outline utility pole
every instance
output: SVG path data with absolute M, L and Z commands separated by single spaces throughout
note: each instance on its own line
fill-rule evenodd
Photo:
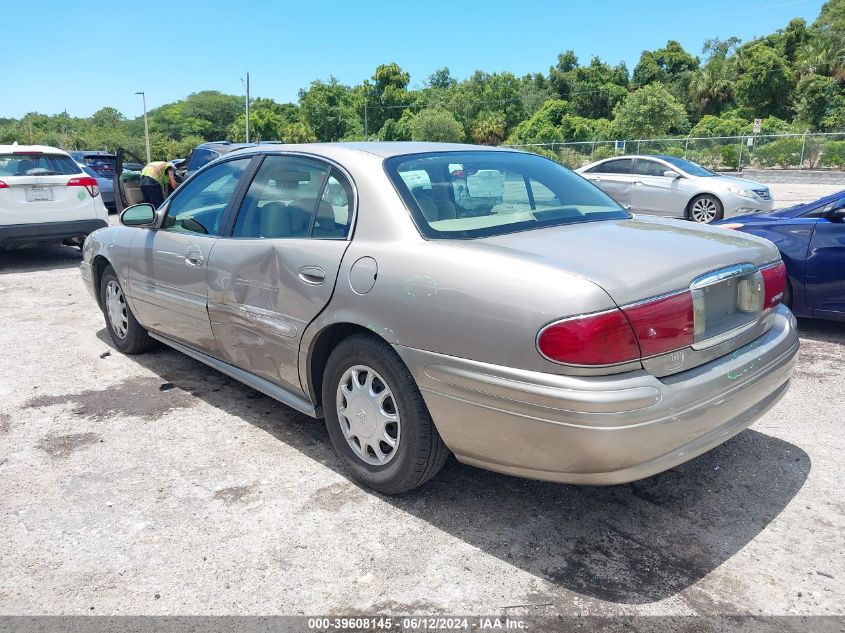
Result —
M 147 163 L 151 163 L 151 155 L 150 142 L 148 121 L 146 105 L 145 98 L 145 92 L 142 91 L 134 93 L 142 96 L 144 120 L 145 137 L 146 151 L 146 155 Z
M 245 102 L 245 113 L 246 117 L 245 128 L 245 142 L 250 143 L 249 115 L 250 115 L 250 86 L 249 71 L 246 74 L 245 91 L 246 89 Z

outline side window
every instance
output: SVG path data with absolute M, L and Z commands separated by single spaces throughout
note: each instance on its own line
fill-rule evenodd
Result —
M 349 234 L 351 222 L 352 208 L 354 197 L 351 186 L 344 176 L 333 168 L 328 179 L 317 211 L 312 234 L 313 238 L 334 239 L 345 239 Z
M 631 174 L 633 163 L 632 159 L 620 159 L 616 160 L 610 160 L 596 167 L 595 173 L 620 174 Z
M 328 186 L 324 192 L 323 186 L 328 174 L 329 166 L 321 162 L 305 158 L 286 156 L 267 156 L 262 164 L 249 188 L 236 220 L 233 236 L 243 238 L 299 238 L 308 237 L 312 227 L 312 217 L 315 228 L 319 226 L 321 232 L 333 233 L 338 229 L 331 226 L 330 219 L 337 216 L 334 212 L 334 206 L 329 198 Z M 341 202 L 336 186 L 332 189 L 336 202 Z M 349 195 L 346 204 L 348 222 Z M 344 205 L 338 204 L 338 209 L 342 209 Z M 318 218 L 314 217 L 316 209 Z
M 655 161 L 642 159 L 637 159 L 635 164 L 634 173 L 638 175 L 653 176 L 663 176 L 665 171 L 669 170 L 669 167 Z
M 841 198 L 816 208 L 802 215 L 801 217 L 816 218 L 820 217 L 832 211 L 837 210 L 845 206 L 845 198 Z
M 251 158 L 243 158 L 225 162 L 209 169 L 180 188 L 169 205 L 163 227 L 167 231 L 219 235 L 221 220 L 238 183 Z

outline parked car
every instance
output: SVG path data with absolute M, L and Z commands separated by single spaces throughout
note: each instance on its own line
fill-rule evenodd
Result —
M 107 210 L 111 213 L 116 212 L 114 191 L 112 178 L 104 177 L 99 174 L 93 169 L 85 165 L 79 165 L 84 173 L 96 179 L 100 190 L 100 195 Z
M 797 316 L 845 321 L 845 190 L 812 202 L 770 212 L 745 216 L 739 220 L 727 220 L 716 223 L 724 228 L 733 229 L 765 238 L 777 245 L 787 269 L 788 279 L 784 301 Z
M 595 162 L 576 170 L 624 206 L 636 212 L 683 218 L 701 223 L 751 213 L 772 210 L 773 199 L 768 186 L 750 180 L 719 174 L 686 159 L 663 155 L 638 155 L 613 158 Z
M 761 238 L 654 217 L 634 217 L 580 176 L 541 156 L 499 148 L 433 143 L 354 143 L 346 144 L 263 145 L 233 152 L 200 170 L 156 210 L 144 204 L 125 209 L 119 225 L 96 232 L 86 240 L 81 271 L 84 284 L 103 310 L 112 342 L 123 353 L 138 353 L 161 341 L 315 418 L 325 418 L 332 443 L 354 478 L 383 493 L 401 493 L 421 484 L 440 471 L 450 450 L 461 462 L 515 475 L 576 484 L 613 484 L 648 477 L 705 452 L 746 428 L 786 392 L 798 347 L 794 316 L 781 303 L 786 271 L 775 246 Z M 466 187 L 465 197 L 455 197 L 456 187 Z
M 185 164 L 177 168 L 177 172 L 182 179 L 186 178 L 191 175 L 205 165 L 222 156 L 236 150 L 248 147 L 254 147 L 255 143 L 234 143 L 227 141 L 213 141 L 198 145 L 191 153 Z
M 0 145 L 0 248 L 66 243 L 81 246 L 85 237 L 93 231 L 107 225 L 107 212 L 102 200 L 97 180 L 88 174 L 63 150 L 46 146 Z
M 99 176 L 106 178 L 113 178 L 115 167 L 115 154 L 104 151 L 74 151 L 69 153 L 76 162 L 89 167 L 96 171 Z

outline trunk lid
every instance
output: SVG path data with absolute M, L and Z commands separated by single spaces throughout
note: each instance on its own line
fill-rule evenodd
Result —
M 587 222 L 473 240 L 448 242 L 473 251 L 496 252 L 506 257 L 528 258 L 577 275 L 600 285 L 618 305 L 625 305 L 687 288 L 692 280 L 707 273 L 745 262 L 759 267 L 780 258 L 776 247 L 765 239 L 716 227 L 694 225 L 684 221 L 637 215 L 634 219 Z

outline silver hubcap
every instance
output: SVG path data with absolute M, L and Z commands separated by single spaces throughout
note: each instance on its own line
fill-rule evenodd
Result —
M 718 211 L 717 205 L 715 201 L 709 198 L 699 198 L 693 205 L 691 211 L 692 219 L 697 222 L 702 223 L 708 223 L 715 219 Z
M 356 364 L 344 373 L 337 389 L 336 400 L 338 417 L 341 429 L 350 447 L 357 456 L 370 465 L 379 466 L 387 464 L 395 456 L 400 438 L 400 418 L 395 399 L 387 383 L 379 374 L 369 367 Z
M 106 305 L 108 317 L 113 331 L 120 339 L 124 339 L 128 331 L 128 314 L 125 299 L 119 284 L 114 280 L 110 280 L 106 287 Z

